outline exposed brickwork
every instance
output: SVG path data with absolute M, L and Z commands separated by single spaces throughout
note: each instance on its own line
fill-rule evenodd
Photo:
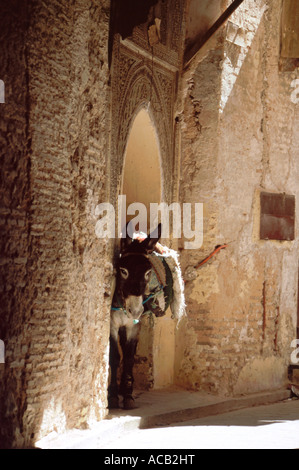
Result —
M 8 55 L 0 58 L 4 61 L 7 96 L 1 127 L 11 126 L 10 132 L 3 128 L 1 152 L 4 164 L 1 218 L 5 230 L 1 258 L 3 300 L 1 304 L 1 336 L 6 344 L 5 378 L 1 384 L 1 406 L 9 424 L 0 427 L 6 440 L 14 432 L 19 445 L 28 445 L 39 436 L 51 431 L 86 425 L 89 420 L 102 418 L 106 414 L 107 352 L 109 329 L 109 307 L 106 300 L 110 291 L 111 268 L 109 262 L 109 246 L 95 237 L 95 206 L 106 198 L 107 126 L 109 115 L 107 87 L 107 52 L 109 17 L 109 2 L 53 2 L 16 2 L 0 18 L 5 26 L 1 32 L 7 44 L 6 51 Z
M 9 441 L 13 434 L 22 432 L 20 416 L 24 413 L 26 398 L 24 387 L 25 380 L 24 367 L 28 351 L 29 339 L 28 324 L 24 327 L 30 316 L 32 293 L 28 272 L 30 264 L 29 230 L 30 222 L 30 152 L 29 108 L 28 58 L 26 48 L 26 37 L 28 30 L 28 18 L 26 2 L 16 1 L 1 3 L 0 34 L 1 52 L 0 63 L 1 77 L 5 84 L 5 104 L 0 104 L 0 147 L 1 169 L 0 194 L 0 227 L 1 235 L 0 288 L 1 292 L 0 313 L 0 337 L 5 343 L 6 360 L 11 366 L 0 364 L 0 408 L 1 434 L 5 429 L 6 437 L 0 437 L 1 446 Z
M 260 191 L 294 194 L 298 200 L 298 108 L 291 100 L 291 82 L 297 77 L 296 73 L 279 73 L 280 2 L 261 2 L 245 1 L 218 34 L 218 46 L 209 52 L 186 83 L 183 134 L 181 199 L 204 202 L 204 243 L 200 252 L 182 251 L 182 260 L 185 271 L 189 318 L 185 328 L 178 333 L 177 346 L 178 352 L 177 375 L 178 383 L 226 394 L 252 392 L 284 385 L 290 354 L 290 343 L 295 337 L 297 284 L 298 240 L 291 242 L 259 241 L 260 212 L 259 203 Z M 192 268 L 218 245 L 227 242 L 228 247 L 197 271 Z

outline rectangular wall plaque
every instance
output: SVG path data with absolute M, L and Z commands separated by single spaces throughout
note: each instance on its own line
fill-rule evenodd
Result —
M 260 239 L 281 240 L 294 240 L 295 236 L 295 196 L 291 195 L 261 192 L 260 197 L 260 205 L 261 209 L 260 220 Z

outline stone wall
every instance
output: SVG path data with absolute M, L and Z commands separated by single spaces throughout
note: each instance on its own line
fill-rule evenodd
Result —
M 217 44 L 195 68 L 193 73 L 186 74 L 183 130 L 181 194 L 182 202 L 204 202 L 204 242 L 200 252 L 182 251 L 182 260 L 186 281 L 186 291 L 188 302 L 188 322 L 178 335 L 176 371 L 178 384 L 227 394 L 252 392 L 284 386 L 286 380 L 292 341 L 296 336 L 296 314 L 298 267 L 298 241 L 259 240 L 260 205 L 260 191 L 291 194 L 298 198 L 298 138 L 299 132 L 298 107 L 291 99 L 292 83 L 298 76 L 298 71 L 282 72 L 279 68 L 281 1 L 270 2 L 246 0 L 217 35 Z M 197 270 L 193 267 L 221 244 L 229 244 L 207 263 Z
M 5 54 L 1 58 L 6 88 L 6 104 L 1 106 L 1 155 L 4 162 L 1 185 L 1 221 L 3 230 L 1 258 L 1 268 L 3 299 L 1 303 L 1 337 L 6 345 L 6 362 L 1 371 L 1 445 L 28 445 L 49 432 L 85 426 L 94 419 L 101 419 L 106 413 L 106 395 L 108 368 L 109 300 L 111 279 L 110 246 L 95 237 L 95 206 L 107 198 L 106 174 L 109 119 L 108 64 L 109 1 L 78 1 L 74 2 L 52 0 L 46 3 L 38 1 L 10 2 L 1 18 L 1 34 L 5 42 Z
M 6 349 L 6 360 L 11 366 L 0 364 L 1 379 L 0 384 L 0 412 L 1 432 L 5 431 L 7 440 L 11 440 L 15 427 L 17 433 L 21 433 L 20 415 L 24 413 L 26 397 L 23 390 L 25 378 L 24 373 L 25 362 L 28 352 L 29 337 L 28 326 L 24 327 L 30 315 L 32 292 L 32 286 L 28 273 L 28 262 L 30 255 L 29 242 L 30 178 L 30 149 L 28 75 L 28 57 L 25 44 L 28 27 L 28 17 L 26 3 L 18 1 L 11 1 L 1 5 L 0 33 L 1 51 L 1 77 L 5 85 L 5 104 L 0 104 L 0 147 L 1 165 L 0 198 L 1 236 L 0 287 L 1 291 L 0 314 L 0 338 L 4 341 Z M 3 444 L 4 439 L 0 437 L 0 443 Z

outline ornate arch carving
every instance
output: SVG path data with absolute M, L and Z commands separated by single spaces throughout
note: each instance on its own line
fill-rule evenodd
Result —
M 167 167 L 171 170 L 169 167 L 169 160 L 168 156 L 172 154 L 171 116 L 167 113 L 167 108 L 161 96 L 161 87 L 155 76 L 151 72 L 145 64 L 135 70 L 133 74 L 128 76 L 128 83 L 124 94 L 120 103 L 120 113 L 121 119 L 119 128 L 118 143 L 118 154 L 120 158 L 124 155 L 129 134 L 133 121 L 139 110 L 143 107 L 147 109 L 152 120 L 157 133 L 164 175 Z
M 126 45 L 125 41 L 119 44 L 113 57 L 112 78 L 112 150 L 111 169 L 113 185 L 118 184 L 112 189 L 111 194 L 115 194 L 120 186 L 124 157 L 131 126 L 139 110 L 143 107 L 147 109 L 157 133 L 160 151 L 164 184 L 163 192 L 167 200 L 171 200 L 171 193 L 173 169 L 174 135 L 174 108 L 176 88 L 176 75 L 174 71 L 162 65 L 153 58 L 144 56 Z

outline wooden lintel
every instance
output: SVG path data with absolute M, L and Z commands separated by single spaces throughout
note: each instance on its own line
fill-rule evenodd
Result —
M 191 62 L 200 50 L 206 43 L 215 33 L 227 20 L 238 7 L 242 4 L 244 0 L 234 0 L 230 6 L 226 9 L 212 26 L 208 30 L 203 36 L 200 35 L 193 45 L 185 51 L 184 60 L 184 68 L 187 68 Z

